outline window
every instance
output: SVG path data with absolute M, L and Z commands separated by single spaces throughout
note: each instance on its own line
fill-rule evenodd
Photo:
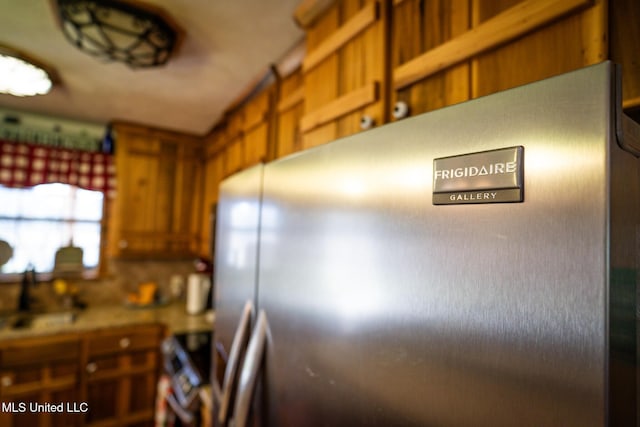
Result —
M 58 249 L 71 244 L 83 248 L 83 263 L 86 269 L 97 268 L 99 260 L 101 225 L 103 206 L 103 192 L 91 191 L 64 184 L 55 183 L 38 185 L 30 188 L 10 188 L 0 185 L 0 240 L 6 240 L 13 249 L 13 256 L 1 269 L 1 273 L 21 273 L 31 265 L 40 273 L 53 271 L 55 256 Z

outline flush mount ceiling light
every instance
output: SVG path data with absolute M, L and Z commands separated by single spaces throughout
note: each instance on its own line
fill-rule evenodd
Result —
M 122 62 L 133 68 L 153 67 L 165 64 L 177 46 L 178 32 L 175 25 L 169 22 L 167 17 L 162 15 L 162 11 L 140 3 L 133 3 L 116 0 L 56 0 L 63 31 L 68 40 L 82 51 L 106 61 L 117 61 Z
M 49 68 L 19 52 L 9 48 L 0 46 L 0 93 L 9 94 L 16 96 L 30 96 L 47 94 L 51 90 L 54 80 L 54 72 Z

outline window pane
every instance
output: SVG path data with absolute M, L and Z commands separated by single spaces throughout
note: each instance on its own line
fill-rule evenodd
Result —
M 101 222 L 103 193 L 79 189 L 63 184 L 46 184 L 31 188 L 19 189 L 0 187 L 0 239 L 7 241 L 13 248 L 13 257 L 0 271 L 4 273 L 21 273 L 31 264 L 35 267 L 37 272 L 49 272 L 53 270 L 56 251 L 61 247 L 67 246 L 72 240 L 74 245 L 83 248 L 83 262 L 86 267 L 92 268 L 98 266 L 100 243 Z
M 75 208 L 73 213 L 73 217 L 78 220 L 100 221 L 102 217 L 103 198 L 103 194 L 100 192 L 81 189 L 76 189 L 75 200 Z
M 94 268 L 98 266 L 99 259 L 100 237 L 100 232 L 101 230 L 100 223 L 75 223 L 72 230 L 74 246 L 78 246 L 83 248 L 83 263 L 85 267 Z
M 18 190 L 4 187 L 0 185 L 0 216 L 7 217 L 15 217 L 19 215 L 20 208 L 21 204 L 22 193 Z
M 23 209 L 21 213 L 24 217 L 30 218 L 71 219 L 71 186 L 60 184 L 47 184 L 36 186 L 29 190 L 25 190 Z

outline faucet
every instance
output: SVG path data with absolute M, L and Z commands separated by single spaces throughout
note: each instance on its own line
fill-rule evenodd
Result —
M 18 311 L 23 312 L 28 311 L 31 307 L 31 300 L 29 292 L 30 285 L 37 285 L 35 268 L 30 264 L 29 264 L 23 273 L 22 277 L 21 286 L 18 302 Z

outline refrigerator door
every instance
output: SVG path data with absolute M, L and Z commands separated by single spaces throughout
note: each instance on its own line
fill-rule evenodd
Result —
M 258 305 L 268 316 L 269 324 L 258 404 L 263 426 L 586 426 L 623 425 L 611 412 L 635 418 L 635 277 L 637 253 L 634 230 L 638 223 L 637 159 L 619 148 L 615 141 L 613 65 L 606 63 L 368 131 L 270 164 L 265 169 L 261 231 Z M 522 146 L 522 180 L 508 181 L 523 190 L 523 202 L 434 205 L 434 160 L 439 159 Z M 632 381 L 612 379 L 612 367 L 618 359 Z M 617 315 L 630 330 L 609 332 Z M 468 186 L 479 194 L 492 186 L 474 181 Z M 611 350 L 615 341 L 621 342 L 618 356 Z M 627 396 L 612 389 L 629 387 Z M 631 372 L 624 361 L 631 356 Z
M 257 273 L 260 220 L 260 207 L 262 187 L 263 165 L 259 165 L 227 178 L 221 185 L 217 209 L 214 282 L 214 307 L 216 314 L 216 321 L 214 335 L 216 346 L 224 348 L 223 352 L 229 355 L 227 370 L 222 387 L 221 401 L 218 415 L 226 420 L 229 416 L 227 409 L 233 407 L 233 398 L 239 367 L 244 356 L 255 309 L 257 282 Z M 232 346 L 234 335 L 237 335 L 236 343 Z

